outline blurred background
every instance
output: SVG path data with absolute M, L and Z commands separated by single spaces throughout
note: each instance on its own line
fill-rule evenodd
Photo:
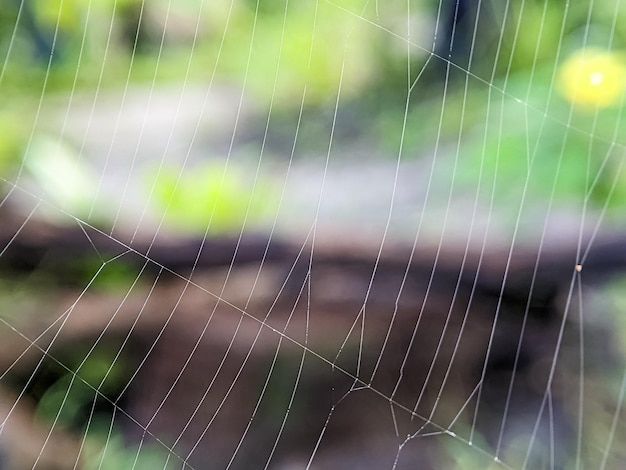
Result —
M 623 9 L 613 1 L 551 6 L 539 1 L 501 6 L 473 2 L 387 2 L 383 9 L 377 2 L 325 2 L 303 6 L 273 2 L 149 3 L 124 0 L 117 2 L 7 2 L 2 14 L 2 155 L 4 179 L 32 188 L 41 186 L 47 199 L 81 219 L 105 226 L 130 220 L 133 230 L 164 221 L 170 229 L 204 232 L 212 211 L 211 231 L 239 231 L 250 199 L 249 224 L 271 225 L 281 201 L 278 225 L 283 230 L 308 231 L 322 197 L 318 225 L 356 224 L 378 238 L 393 205 L 390 224 L 395 234 L 413 239 L 418 219 L 429 236 L 469 237 L 467 215 L 477 207 L 473 230 L 480 239 L 486 229 L 509 238 L 517 219 L 545 215 L 548 200 L 576 230 L 583 209 L 589 218 L 608 207 L 604 220 L 617 224 L 624 195 L 620 163 L 622 152 L 623 44 Z M 216 179 L 230 216 L 225 215 L 205 179 Z M 325 167 L 328 175 L 321 192 L 321 180 Z M 542 233 L 533 226 L 527 236 Z
M 125 0 L 5 0 L 0 2 L 0 180 L 1 194 L 0 301 L 6 347 L 2 364 L 7 407 L 3 468 L 176 468 L 187 456 L 193 468 L 262 468 L 276 449 L 234 423 L 254 422 L 254 406 L 216 425 L 221 399 L 190 391 L 182 402 L 215 406 L 215 415 L 161 408 L 180 378 L 208 369 L 216 380 L 185 387 L 218 394 L 222 383 L 243 384 L 251 391 L 237 399 L 223 395 L 230 413 L 265 396 L 264 375 L 238 379 L 237 366 L 247 364 L 245 327 L 217 322 L 222 308 L 239 307 L 239 318 L 271 324 L 272 300 L 282 299 L 283 323 L 274 327 L 305 345 L 313 313 L 302 301 L 307 295 L 320 305 L 319 330 L 337 330 L 337 337 L 309 347 L 328 361 L 304 374 L 302 346 L 282 355 L 285 372 L 264 415 L 280 424 L 294 398 L 328 389 L 331 406 L 356 393 L 350 377 L 372 384 L 395 331 L 396 313 L 406 311 L 405 331 L 452 340 L 443 359 L 435 341 L 431 353 L 413 358 L 418 370 L 405 392 L 425 420 L 399 426 L 395 416 L 386 429 L 361 433 L 384 449 L 359 462 L 356 430 L 335 429 L 339 445 L 314 453 L 316 439 L 332 428 L 333 406 L 316 410 L 310 437 L 290 428 L 292 442 L 265 468 L 305 468 L 312 452 L 312 468 L 442 468 L 499 468 L 498 458 L 514 468 L 619 468 L 623 358 L 626 339 L 624 278 L 603 275 L 604 264 L 572 281 L 572 268 L 598 239 L 622 240 L 626 218 L 625 120 L 626 72 L 626 8 L 614 0 L 576 2 L 447 0 L 290 2 L 275 0 L 155 1 Z M 491 392 L 509 398 L 520 366 L 528 313 L 537 310 L 535 342 L 526 346 L 529 378 L 540 368 L 536 406 L 550 407 L 546 438 L 542 438 L 543 420 L 521 419 L 507 429 L 502 409 L 472 418 L 473 400 L 480 404 L 495 328 L 503 305 L 521 313 L 494 336 L 519 347 L 506 355 L 504 387 Z M 430 371 L 429 364 L 456 364 L 455 338 L 464 338 L 464 317 L 472 310 L 489 312 L 467 347 L 478 382 L 460 375 L 458 388 Z M 416 336 L 397 337 L 398 348 L 378 388 L 394 400 Z M 427 382 L 454 389 L 441 418 L 438 398 L 420 403 Z M 272 348 L 250 344 L 258 369 L 275 378 Z M 413 449 L 403 450 L 405 435 L 430 432 L 447 439 Z M 569 268 L 552 277 L 534 278 L 532 266 L 547 255 L 545 273 L 563 261 Z M 344 347 L 352 351 L 337 385 L 320 371 L 342 363 Z M 162 312 L 141 329 L 136 321 L 156 296 Z M 226 436 L 195 452 L 204 426 Z M 617 243 L 603 258 L 619 271 L 625 250 Z M 187 360 L 211 353 L 224 361 L 187 367 Z M 316 291 L 312 286 L 313 246 L 321 258 Z M 302 330 L 289 331 L 293 311 L 307 317 Z M 422 310 L 432 311 L 435 333 L 420 324 Z M 558 388 L 546 361 L 565 367 Z M 358 423 L 366 400 L 340 420 Z M 141 358 L 148 357 L 163 375 L 146 375 Z M 12 453 L 13 442 L 23 442 L 26 428 L 34 444 Z M 445 317 L 458 309 L 458 330 L 448 329 Z M 253 434 L 281 437 L 280 425 Z M 163 392 L 158 398 L 146 398 L 146 383 Z M 520 289 L 511 305 L 502 300 L 509 289 Z M 379 259 L 390 261 L 388 274 L 378 274 Z M 366 303 L 381 314 L 365 322 Z M 170 269 L 197 284 L 186 288 Z M 534 416 L 529 404 L 522 404 L 519 416 Z M 188 414 L 180 429 L 170 420 Z M 563 348 L 559 331 L 572 333 Z M 516 286 L 506 276 L 522 271 Z M 449 439 L 452 421 L 460 438 Z M 537 451 L 535 440 L 553 443 Z M 167 345 L 158 355 L 151 344 Z M 471 395 L 454 396 L 464 386 Z M 398 311 L 400 296 L 410 296 Z

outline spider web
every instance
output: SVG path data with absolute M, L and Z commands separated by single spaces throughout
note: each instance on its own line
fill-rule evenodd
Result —
M 0 205 L 1 391 L 0 468 L 280 468 L 620 468 L 624 435 L 622 404 L 625 387 L 622 271 L 626 263 L 623 239 L 624 169 L 624 9 L 619 1 L 591 0 L 574 5 L 526 0 L 502 3 L 463 0 L 431 2 L 319 1 L 303 5 L 288 1 L 152 2 L 135 1 L 21 2 L 2 12 L 1 124 L 0 173 L 3 189 Z

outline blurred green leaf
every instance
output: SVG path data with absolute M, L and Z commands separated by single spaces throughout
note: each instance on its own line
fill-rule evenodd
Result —
M 253 223 L 264 219 L 276 206 L 276 195 L 269 182 L 262 178 L 255 183 L 253 179 L 245 175 L 242 170 L 232 163 L 227 166 L 220 161 L 197 168 L 190 168 L 184 171 L 175 168 L 163 169 L 156 174 L 149 174 L 148 181 L 155 185 L 156 203 L 155 212 L 164 213 L 166 221 L 174 228 L 202 232 L 208 227 L 214 232 L 226 232 L 241 229 L 244 223 Z

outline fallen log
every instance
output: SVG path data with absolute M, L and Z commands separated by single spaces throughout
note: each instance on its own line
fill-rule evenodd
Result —
M 0 238 L 0 272 L 16 274 L 43 270 L 58 278 L 61 286 L 20 312 L 18 320 L 5 320 L 0 343 L 0 366 L 7 385 L 31 395 L 46 368 L 77 375 L 99 406 L 107 410 L 114 428 L 130 447 L 150 441 L 176 462 L 180 459 L 194 468 L 247 468 L 270 455 L 278 465 L 305 464 L 311 454 L 325 469 L 348 464 L 361 468 L 386 468 L 398 457 L 397 468 L 440 468 L 452 432 L 466 440 L 468 426 L 480 433 L 491 448 L 479 455 L 491 462 L 496 444 L 533 447 L 531 462 L 540 462 L 550 453 L 557 462 L 565 462 L 572 451 L 575 419 L 567 414 L 568 386 L 579 373 L 562 354 L 576 352 L 580 334 L 595 341 L 594 356 L 608 369 L 618 362 L 604 326 L 581 326 L 571 319 L 571 288 L 577 281 L 590 286 L 625 268 L 626 254 L 621 238 L 594 241 L 580 252 L 575 245 L 544 251 L 522 246 L 510 252 L 439 251 L 430 247 L 391 246 L 378 257 L 375 250 L 317 242 L 315 250 L 265 237 L 125 243 L 85 225 L 57 228 L 30 222 L 3 225 Z M 89 287 L 91 279 L 63 278 L 72 262 L 95 255 L 103 262 L 120 262 L 135 266 L 139 271 L 114 292 Z M 116 383 L 108 387 L 81 377 L 81 362 L 97 352 L 124 365 Z M 540 416 L 549 390 L 552 416 L 534 431 L 528 416 Z M 88 406 L 81 421 L 73 423 L 79 436 L 90 413 Z M 547 433 L 555 436 L 550 447 L 540 445 Z M 68 462 L 75 462 L 78 456 L 67 451 Z

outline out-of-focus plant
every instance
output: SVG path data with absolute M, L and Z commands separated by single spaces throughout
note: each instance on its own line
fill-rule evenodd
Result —
M 455 38 L 455 41 L 475 42 L 475 51 L 471 70 L 483 79 L 490 80 L 495 71 L 496 78 L 511 73 L 525 72 L 541 63 L 554 63 L 558 61 L 564 48 L 577 49 L 586 44 L 606 48 L 611 36 L 616 41 L 623 40 L 625 32 L 626 10 L 611 0 L 600 0 L 592 2 L 552 2 L 545 0 L 537 0 L 507 4 L 500 2 L 468 2 L 467 11 L 460 12 L 471 26 L 465 37 Z M 476 8 L 480 5 L 478 29 L 474 34 L 473 26 L 476 16 Z
M 202 233 L 208 228 L 212 234 L 242 230 L 244 222 L 249 226 L 265 221 L 277 206 L 277 195 L 267 178 L 262 176 L 254 183 L 253 175 L 247 175 L 234 163 L 215 162 L 207 164 L 199 168 L 189 168 L 184 171 L 174 168 L 161 170 L 148 179 L 149 183 L 154 185 L 155 200 L 152 208 L 157 217 L 163 216 L 172 229 Z
M 260 99 L 267 99 L 274 88 L 274 76 L 278 79 L 275 91 L 279 104 L 295 104 L 290 100 L 301 95 L 306 84 L 310 99 L 315 101 L 336 91 L 343 73 L 342 87 L 346 93 L 363 88 L 375 76 L 385 72 L 379 65 L 381 31 L 369 22 L 372 10 L 363 0 L 344 0 L 337 2 L 287 3 L 262 0 L 257 3 L 246 0 L 222 0 L 214 2 L 142 2 L 138 0 L 101 0 L 87 4 L 74 0 L 37 1 L 24 3 L 19 15 L 19 2 L 0 13 L 0 53 L 3 59 L 3 83 L 0 92 L 14 89 L 37 94 L 45 84 L 48 90 L 121 84 L 129 77 L 133 80 L 191 79 L 208 81 L 213 75 L 247 84 Z
M 43 418 L 53 420 L 58 415 L 58 419 L 62 425 L 70 426 L 76 424 L 79 414 L 88 409 L 92 401 L 96 398 L 94 388 L 106 394 L 108 390 L 119 388 L 120 374 L 123 366 L 118 362 L 112 364 L 111 359 L 115 355 L 105 351 L 93 353 L 87 357 L 76 372 L 77 377 L 72 380 L 73 375 L 69 372 L 61 377 L 47 389 L 39 401 L 37 412 Z M 81 357 L 77 351 L 71 359 L 75 361 Z
M 81 161 L 80 157 L 72 147 L 60 139 L 55 139 L 42 134 L 31 139 L 30 144 L 26 150 L 24 161 L 27 173 L 56 205 L 74 216 L 86 219 L 91 209 L 98 186 L 96 177 L 90 170 L 89 166 Z M 50 211 L 51 215 L 58 211 Z
M 9 172 L 18 165 L 21 159 L 21 154 L 27 139 L 27 136 L 23 125 L 18 118 L 17 113 L 5 112 L 0 112 L 0 177 L 6 177 Z
M 430 69 L 446 69 L 445 56 L 430 56 L 437 14 L 439 36 L 444 37 L 455 6 L 426 0 L 377 2 L 359 0 L 301 3 L 264 0 L 219 0 L 211 3 L 192 0 L 181 2 L 126 0 L 99 0 L 88 5 L 76 0 L 37 1 L 24 3 L 34 23 L 18 22 L 15 7 L 0 13 L 0 51 L 5 52 L 0 98 L 15 96 L 17 90 L 33 96 L 36 104 L 45 82 L 46 90 L 121 86 L 127 80 L 146 83 L 183 79 L 206 83 L 215 78 L 248 87 L 246 98 L 266 103 L 273 98 L 274 107 L 297 111 L 305 89 L 308 107 L 332 105 L 341 93 L 341 105 L 359 103 L 354 128 L 395 154 L 402 139 L 404 155 L 413 155 L 435 143 L 454 141 L 462 134 L 463 150 L 457 179 L 476 183 L 478 172 L 483 171 L 483 193 L 490 191 L 489 176 L 497 172 L 496 193 L 528 174 L 532 191 L 544 198 L 559 167 L 556 196 L 591 191 L 593 201 L 605 200 L 612 184 L 605 176 L 589 181 L 595 170 L 607 175 L 617 170 L 618 150 L 612 141 L 612 130 L 620 115 L 620 107 L 604 107 L 623 79 L 623 68 L 613 53 L 599 57 L 611 40 L 617 44 L 626 34 L 623 8 L 618 10 L 615 23 L 613 1 L 597 0 L 590 24 L 587 7 L 532 1 L 504 9 L 492 2 L 482 3 L 481 18 L 494 28 L 479 28 L 469 72 L 453 63 L 445 75 Z M 576 90 L 578 102 L 586 99 L 581 86 L 559 78 L 560 97 L 550 86 L 556 61 L 562 62 L 562 78 L 574 75 L 569 68 L 608 67 L 595 89 L 603 92 L 595 99 L 600 111 L 576 104 L 570 121 L 571 94 Z M 567 52 L 578 48 L 581 42 L 595 45 L 595 61 L 576 59 L 576 53 L 566 62 Z M 35 54 L 41 38 L 49 44 L 58 31 L 50 71 L 47 57 Z M 412 90 L 406 127 L 403 122 L 408 87 L 428 61 L 426 71 Z M 0 163 L 16 144 L 4 132 L 0 140 Z M 445 94 L 430 91 L 445 78 L 450 78 Z M 617 185 L 611 204 L 619 204 L 622 185 Z M 454 41 L 471 44 L 472 38 L 458 33 Z M 14 27 L 16 33 L 10 56 L 8 49 Z M 528 126 L 518 119 L 528 115 Z M 463 84 L 467 77 L 469 86 L 466 94 Z M 300 129 L 303 140 L 308 129 Z M 157 186 L 168 187 L 164 179 Z M 499 112 L 500 99 L 506 102 Z
M 86 462 L 86 470 L 116 470 L 129 468 L 135 470 L 151 470 L 156 468 L 164 470 L 169 470 L 177 467 L 181 465 L 180 458 L 169 455 L 167 451 L 159 446 L 146 444 L 140 447 L 130 447 L 126 444 L 121 436 L 117 434 L 113 434 L 104 440 L 102 435 L 100 438 L 90 438 L 89 443 L 90 448 L 99 449 Z
M 626 121 L 622 105 L 626 88 L 623 78 L 626 68 L 622 55 L 615 52 L 591 49 L 578 51 L 562 60 L 552 88 L 552 67 L 534 70 L 532 83 L 528 72 L 509 77 L 505 90 L 483 89 L 484 102 L 489 104 L 481 109 L 482 118 L 475 121 L 474 128 L 465 129 L 458 158 L 448 158 L 438 165 L 439 182 L 445 186 L 446 181 L 459 191 L 472 193 L 479 192 L 483 202 L 495 201 L 497 207 L 508 208 L 508 212 L 516 216 L 519 205 L 531 206 L 552 200 L 559 204 L 581 209 L 584 203 L 601 210 L 606 204 L 610 208 L 622 208 L 626 206 L 626 170 L 622 161 L 624 157 L 623 143 L 619 139 L 626 131 Z
M 358 95 L 368 89 L 384 93 L 385 88 L 398 86 L 406 76 L 408 60 L 416 73 L 428 58 L 437 28 L 437 51 L 445 60 L 448 37 L 456 3 L 427 0 L 370 2 L 363 0 L 342 0 L 303 3 L 269 0 L 219 0 L 212 2 L 189 0 L 182 2 L 127 0 L 100 0 L 87 3 L 76 0 L 34 0 L 23 3 L 21 17 L 18 22 L 19 2 L 9 3 L 0 14 L 0 53 L 3 60 L 4 80 L 14 86 L 39 91 L 45 77 L 47 87 L 71 88 L 76 77 L 78 86 L 119 83 L 126 80 L 134 53 L 130 78 L 137 80 L 184 79 L 207 80 L 215 76 L 247 83 L 253 92 L 265 100 L 275 91 L 278 104 L 295 106 L 305 87 L 312 102 L 335 96 L 342 75 L 342 93 Z M 543 1 L 531 1 L 505 8 L 496 2 L 478 2 L 464 11 L 454 39 L 454 46 L 469 51 L 474 46 L 472 71 L 488 81 L 495 64 L 497 75 L 525 70 L 537 63 L 555 61 L 563 41 L 562 32 L 570 43 L 576 38 L 606 36 L 617 13 L 615 37 L 624 36 L 624 9 L 615 10 L 614 1 L 599 0 L 594 3 L 593 24 L 588 25 L 587 4 L 553 4 Z M 478 35 L 473 39 L 475 10 L 480 5 Z M 49 74 L 43 74 L 50 61 L 53 66 Z M 434 58 L 429 68 L 442 61 Z M 5 82 L 0 91 L 8 89 Z
M 341 82 L 343 92 L 350 94 L 363 89 L 376 73 L 376 57 L 372 48 L 381 35 L 375 28 L 353 16 L 349 12 L 359 13 L 360 0 L 345 0 L 338 6 L 323 2 L 289 4 L 287 11 L 282 3 L 269 10 L 263 8 L 255 19 L 255 8 L 242 9 L 241 16 L 226 39 L 222 50 L 224 67 L 228 74 L 240 80 L 248 69 L 248 82 L 257 95 L 269 98 L 274 92 L 280 101 L 297 102 L 306 87 L 308 99 L 314 101 L 337 95 Z M 261 8 L 269 2 L 260 2 Z
M 70 429 L 83 427 L 85 421 L 89 425 L 85 430 L 85 445 L 83 449 L 82 459 L 88 469 L 106 469 L 133 468 L 139 469 L 172 468 L 168 466 L 164 466 L 167 458 L 167 452 L 156 446 L 148 444 L 138 449 L 125 445 L 117 430 L 111 430 L 111 416 L 109 411 L 103 412 L 97 404 L 103 400 L 100 394 L 105 395 L 114 393 L 125 385 L 122 381 L 124 377 L 124 364 L 122 359 L 117 357 L 115 350 L 97 349 L 85 358 L 84 351 L 73 351 L 68 360 L 71 364 L 76 376 L 71 373 L 64 374 L 44 391 L 37 408 L 37 416 L 50 422 L 55 421 L 57 426 Z M 106 403 L 107 410 L 113 405 Z

